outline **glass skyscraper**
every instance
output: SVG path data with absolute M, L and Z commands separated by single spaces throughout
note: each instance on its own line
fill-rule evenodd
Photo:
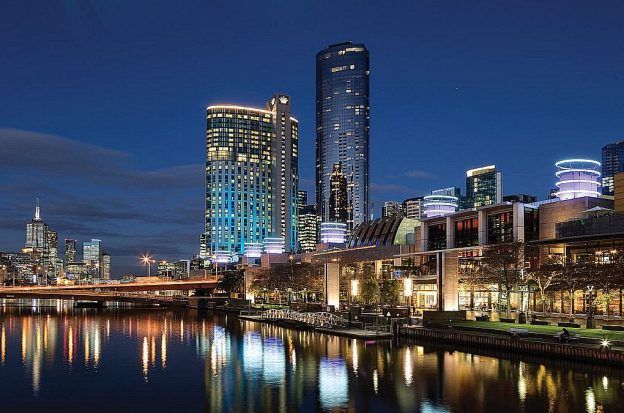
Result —
M 209 257 L 214 255 L 245 254 L 245 244 L 261 243 L 267 238 L 282 238 L 287 250 L 294 251 L 297 247 L 298 199 L 298 121 L 290 115 L 290 97 L 280 94 L 273 97 L 267 104 L 267 110 L 246 107 L 222 105 L 207 107 L 205 234 L 205 254 Z
M 316 128 L 317 132 L 316 149 L 317 168 L 316 177 L 316 196 L 319 213 L 323 221 L 330 221 L 330 179 L 334 165 L 340 164 L 347 179 L 348 206 L 349 210 L 348 227 L 352 228 L 368 219 L 369 205 L 369 125 L 370 115 L 369 92 L 369 53 L 364 44 L 355 44 L 348 42 L 332 45 L 316 54 Z
M 605 195 L 614 195 L 614 178 L 616 173 L 624 172 L 624 141 L 618 141 L 618 142 L 606 145 L 602 149 L 602 193 Z

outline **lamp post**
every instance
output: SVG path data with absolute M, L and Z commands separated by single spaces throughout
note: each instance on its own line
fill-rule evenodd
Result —
M 142 264 L 147 266 L 148 273 L 148 277 L 151 277 L 151 264 L 156 261 L 154 261 L 153 257 L 149 256 L 148 254 L 144 254 L 141 258 L 141 260 Z

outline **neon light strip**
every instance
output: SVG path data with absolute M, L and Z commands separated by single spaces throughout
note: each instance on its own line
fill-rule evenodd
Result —
M 556 172 L 555 175 L 556 177 L 560 177 L 560 175 L 565 173 L 572 172 L 578 172 L 583 173 L 594 174 L 597 176 L 601 176 L 601 174 L 599 171 L 587 169 L 574 168 L 572 169 L 563 169 Z
M 587 190 L 568 190 L 564 191 L 560 191 L 555 193 L 554 195 L 558 197 L 562 194 L 582 194 L 582 193 L 600 196 L 601 194 L 600 192 Z
M 567 160 L 562 160 L 555 163 L 555 166 L 559 167 L 561 164 L 566 163 L 581 163 L 585 162 L 586 163 L 591 163 L 601 167 L 601 163 L 597 161 L 588 159 L 565 159 Z
M 590 184 L 600 186 L 601 184 L 597 181 L 586 180 L 582 180 L 578 179 L 580 180 L 565 180 L 556 182 L 555 185 L 559 187 L 562 184 L 583 183 Z

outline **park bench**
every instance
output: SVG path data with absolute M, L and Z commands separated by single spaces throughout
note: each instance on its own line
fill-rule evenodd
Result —
M 580 341 L 580 334 L 576 333 L 570 333 L 568 337 L 567 341 Z M 563 330 L 559 332 L 555 333 L 553 337 L 559 341 L 562 341 Z
M 528 334 L 528 329 L 522 328 L 510 328 L 509 331 L 510 334 L 515 337 L 520 336 L 527 336 Z
M 624 326 L 620 325 L 602 325 L 602 329 L 604 330 L 617 331 L 624 331 Z

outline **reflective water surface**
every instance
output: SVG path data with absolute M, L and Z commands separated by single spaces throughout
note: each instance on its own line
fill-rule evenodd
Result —
M 163 412 L 293 412 L 316 411 L 451 412 L 624 412 L 624 370 L 538 359 L 506 358 L 510 356 L 470 354 L 441 346 L 364 342 L 243 321 L 231 316 L 206 314 L 184 310 L 144 309 L 120 306 L 106 309 L 72 309 L 71 304 L 53 300 L 23 301 L 0 300 L 0 407 L 5 411 Z

